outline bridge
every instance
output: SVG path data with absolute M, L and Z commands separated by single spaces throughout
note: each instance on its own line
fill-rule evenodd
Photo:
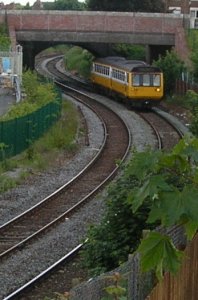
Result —
M 147 46 L 147 59 L 148 61 L 155 57 L 155 51 L 160 52 L 162 48 L 167 49 L 174 47 L 181 58 L 187 62 L 188 50 L 185 40 L 185 30 L 189 25 L 189 15 L 178 14 L 180 15 L 160 13 L 144 13 L 122 12 L 70 11 L 56 11 L 34 10 L 14 10 L 0 11 L 0 12 L 0 23 L 7 22 L 13 46 L 19 44 L 23 46 L 24 52 L 24 61 L 28 66 L 33 67 L 33 59 L 36 54 L 48 47 L 59 44 L 77 44 L 93 51 L 104 55 L 108 55 L 108 46 L 112 44 L 118 43 L 139 44 Z

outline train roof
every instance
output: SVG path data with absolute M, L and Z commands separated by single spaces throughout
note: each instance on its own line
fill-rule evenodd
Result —
M 108 57 L 94 59 L 96 60 L 93 62 L 109 65 L 120 68 L 127 71 L 133 71 L 134 69 L 137 71 L 139 67 L 150 67 L 154 69 L 156 70 L 154 71 L 160 71 L 160 69 L 156 67 L 151 67 L 150 65 L 143 61 L 137 60 L 128 60 L 123 57 L 115 56 L 112 56 Z

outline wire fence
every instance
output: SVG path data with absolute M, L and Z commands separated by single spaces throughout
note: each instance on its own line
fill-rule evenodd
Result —
M 124 286 L 125 284 L 127 290 L 127 294 L 126 299 L 131 300 L 145 300 L 152 290 L 156 282 L 156 278 L 153 272 L 142 273 L 140 266 L 140 258 L 138 253 L 134 254 L 135 255 L 130 255 L 128 261 L 119 267 L 111 272 L 106 273 L 98 277 L 90 279 L 90 280 L 79 285 L 72 289 L 70 292 L 71 295 L 69 299 L 74 300 L 96 300 L 107 299 L 107 294 L 104 289 L 110 286 L 115 285 L 115 282 L 110 278 L 115 272 L 119 272 L 124 281 Z M 186 239 L 184 235 L 184 229 L 180 226 L 175 226 L 168 229 L 157 228 L 159 232 L 168 234 L 172 239 L 175 246 L 183 248 L 186 243 Z
M 20 153 L 28 148 L 33 142 L 39 138 L 60 118 L 61 112 L 62 103 L 60 95 L 57 94 L 57 98 L 56 101 L 51 102 L 34 112 L 25 116 L 6 121 L 0 121 L 0 160 L 10 157 L 14 156 Z

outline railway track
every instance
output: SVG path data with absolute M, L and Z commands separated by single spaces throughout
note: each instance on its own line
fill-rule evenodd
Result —
M 157 148 L 166 150 L 170 150 L 184 135 L 189 132 L 186 126 L 182 125 L 181 123 L 173 118 L 168 114 L 157 108 L 154 108 L 150 111 L 138 113 L 152 128 L 157 139 Z M 56 59 L 50 58 L 47 63 L 47 68 L 51 73 L 55 74 L 61 79 L 67 78 L 67 80 L 71 81 L 75 87 L 77 86 L 87 89 L 87 81 L 82 81 L 84 80 L 77 81 L 78 77 L 76 76 L 70 77 L 66 71 L 62 70 L 61 63 L 61 58 L 59 57 L 54 58 Z M 90 90 L 92 86 L 88 85 L 88 90 Z
M 81 184 L 77 181 L 77 187 L 73 181 L 54 194 L 55 200 L 50 200 L 50 197 L 44 199 L 37 209 L 35 206 L 34 210 L 37 211 L 35 217 L 36 222 L 32 222 L 34 219 L 34 215 L 32 210 L 28 211 L 29 216 L 24 223 L 20 223 L 19 219 L 14 220 L 13 225 L 6 224 L 0 228 L 0 235 L 4 234 L 3 248 L 0 259 L 6 259 L 11 254 L 13 255 L 14 248 L 17 252 L 21 247 L 26 247 L 25 243 L 33 242 L 33 238 L 38 238 L 35 233 L 44 234 L 46 230 L 50 230 L 50 226 L 56 226 L 56 222 L 60 222 L 67 218 L 71 218 L 71 210 L 77 210 L 77 204 L 72 202 L 72 209 L 66 207 L 65 202 L 68 203 L 71 198 L 73 199 L 74 193 Z M 99 185 L 98 182 L 99 174 L 108 174 L 104 176 L 109 180 L 117 168 L 116 164 L 116 160 L 125 157 L 130 146 L 126 142 L 130 136 L 128 132 L 125 128 L 125 134 L 121 133 L 121 136 L 125 136 L 123 140 L 119 139 L 122 137 L 115 135 L 111 133 L 120 131 L 118 124 L 120 122 L 116 121 L 111 123 L 111 125 L 106 125 L 107 127 L 106 131 L 107 135 L 104 139 L 107 143 L 104 143 L 104 149 L 99 153 L 97 158 L 100 159 L 93 162 L 94 166 L 89 166 L 86 174 L 80 174 L 79 179 L 82 183 L 80 190 L 80 194 L 77 194 L 76 199 L 80 197 L 82 200 L 80 205 L 84 204 L 91 197 L 96 193 L 96 189 L 102 188 L 101 182 L 103 183 L 105 179 L 99 179 Z M 27 284 L 15 291 L 6 297 L 4 299 L 43 299 L 42 289 L 45 291 L 49 290 L 52 282 L 56 282 L 57 290 L 63 293 L 67 288 L 66 283 L 63 283 L 59 289 L 58 284 L 59 281 L 56 276 L 61 276 L 62 280 L 66 272 L 67 274 L 69 260 L 75 256 L 82 245 L 80 243 L 71 253 L 64 256 L 60 259 L 51 267 L 47 269 L 41 274 Z M 157 128 L 159 124 L 159 118 L 154 125 L 153 118 L 153 114 L 146 113 L 143 117 L 150 123 L 157 134 L 158 138 L 158 147 L 171 147 L 165 145 L 165 140 L 172 134 L 176 135 L 171 128 L 172 132 L 168 134 L 167 124 L 163 132 L 162 131 L 157 133 Z M 37 223 L 37 220 L 41 220 L 41 223 L 38 222 L 38 227 L 32 229 L 27 229 L 27 235 L 21 239 L 20 233 L 16 231 L 11 232 L 8 226 L 14 226 L 11 228 L 28 228 L 29 224 L 33 223 Z M 103 156 L 104 152 L 106 152 L 108 158 L 115 155 L 111 161 L 111 171 L 106 172 L 104 166 L 107 162 Z M 93 106 L 93 102 L 97 107 L 93 108 L 98 111 L 103 110 L 98 102 L 92 101 L 94 100 L 90 98 L 86 100 L 88 105 Z M 30 286 L 36 286 L 37 286 L 35 290 L 31 291 L 31 297 L 23 294 Z M 47 276 L 48 280 L 44 281 L 41 285 L 43 285 L 41 289 L 39 289 L 37 281 Z M 97 174 L 96 179 L 97 183 L 94 188 L 90 187 L 92 180 L 95 176 Z M 85 185 L 86 189 L 85 195 L 88 194 L 88 198 L 85 196 L 81 198 L 81 192 Z M 20 238 L 11 245 L 10 243 L 13 236 L 19 236 Z M 68 92 L 68 86 L 66 90 L 72 97 L 76 97 L 76 91 Z M 121 148 L 122 144 L 125 144 L 124 149 L 118 154 L 117 150 Z M 83 94 L 78 101 L 85 101 L 86 96 Z M 109 119 L 109 113 L 107 113 L 106 117 L 102 116 L 105 122 Z M 58 213 L 54 215 L 54 211 L 56 211 L 58 206 L 62 207 Z M 113 144 L 114 148 L 113 152 L 110 152 L 111 148 L 111 144 Z M 6 239 L 6 237 L 6 228 L 7 226 L 8 234 Z M 45 206 L 44 202 L 48 203 L 49 206 Z M 66 263 L 66 269 L 62 266 Z M 113 137 L 109 141 L 109 136 Z M 52 220 L 51 217 L 52 212 L 54 216 L 53 216 Z M 39 229 L 43 227 L 45 231 Z M 49 273 L 52 274 L 50 280 Z M 46 218 L 43 220 L 43 215 Z M 68 285 L 68 290 L 71 286 Z M 115 144 L 115 140 L 118 142 Z M 1 248 L 1 242 L 0 244 L 0 250 Z M 10 247 L 13 250 L 9 250 Z M 99 112 L 100 116 L 101 112 Z
M 83 95 L 83 101 L 87 101 L 92 108 L 100 117 L 104 127 L 104 142 L 95 159 L 77 176 L 68 183 L 60 188 L 50 196 L 44 199 L 39 203 L 13 220 L 10 221 L 0 227 L 0 267 L 11 256 L 17 255 L 17 252 L 21 250 L 21 248 L 27 247 L 44 234 L 56 226 L 61 222 L 65 222 L 65 219 L 70 219 L 75 216 L 75 212 L 87 202 L 91 200 L 96 193 L 116 174 L 118 167 L 116 162 L 125 158 L 129 150 L 130 142 L 130 137 L 127 126 L 124 123 L 114 112 L 106 108 L 102 105 Z M 12 287 L 8 288 L 8 292 L 12 291 Z
M 10 250 L 34 237 L 35 234 L 47 229 L 58 219 L 63 219 L 70 216 L 71 212 L 71 206 L 73 209 L 79 204 L 79 200 L 84 198 L 95 190 L 98 189 L 101 184 L 117 169 L 116 164 L 116 160 L 123 159 L 129 148 L 129 133 L 123 122 L 112 112 L 103 107 L 96 102 L 91 105 L 103 119 L 103 125 L 105 129 L 104 141 L 103 146 L 100 150 L 95 160 L 81 173 L 73 180 L 39 203 L 34 207 L 13 220 L 0 227 L 0 258 L 8 254 Z M 88 98 L 89 103 L 92 101 Z
M 160 115 L 155 111 L 151 111 L 153 112 L 141 112 L 140 115 L 145 120 L 149 123 L 156 135 L 158 140 L 158 149 L 162 149 L 165 151 L 170 151 L 179 141 L 183 136 L 184 134 L 181 129 L 174 124 L 173 124 L 169 118 L 165 118 Z

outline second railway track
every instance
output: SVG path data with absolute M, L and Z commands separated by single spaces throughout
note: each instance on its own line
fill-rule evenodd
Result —
M 59 222 L 70 218 L 70 216 L 63 213 L 71 208 L 71 206 L 75 206 L 79 199 L 85 199 L 87 194 L 89 194 L 104 181 L 104 178 L 108 178 L 117 167 L 116 165 L 116 161 L 124 158 L 129 147 L 128 141 L 130 140 L 130 135 L 126 127 L 125 129 L 125 133 L 122 133 L 118 124 L 122 120 L 118 121 L 116 118 L 115 121 L 106 125 L 107 138 L 104 151 L 101 151 L 101 156 L 99 154 L 101 160 L 96 161 L 94 166 L 90 167 L 87 174 L 81 174 L 80 178 L 81 182 L 77 182 L 77 185 L 73 182 L 67 185 L 55 195 L 55 200 L 49 198 L 45 199 L 49 206 L 44 206 L 44 201 L 38 209 L 35 216 L 30 210 L 28 219 L 24 219 L 23 223 L 16 223 L 13 225 L 14 231 L 9 229 L 6 237 L 6 231 L 3 232 L 9 224 L 0 228 L 0 234 L 3 233 L 2 244 L 0 242 L 0 247 L 3 246 L 2 255 L 0 259 L 2 259 L 2 267 L 5 268 L 7 256 L 9 262 L 9 254 L 3 254 L 3 252 L 18 243 L 20 248 L 16 247 L 16 252 L 21 249 L 21 241 L 27 238 L 35 232 L 40 231 L 40 229 L 50 223 L 59 216 L 62 215 Z M 14 284 L 12 288 L 8 287 L 2 292 L 7 295 L 19 287 Z M 109 116 L 109 112 L 101 118 L 105 120 L 110 120 Z M 98 106 L 93 99 L 88 99 L 89 105 L 95 104 Z M 24 281 L 31 280 L 31 276 L 27 277 Z M 27 228 L 27 232 L 23 230 L 23 234 L 21 236 L 21 230 Z M 106 151 L 106 158 L 102 156 Z M 94 185 L 92 186 L 93 180 L 96 180 Z M 68 204 L 70 200 L 72 200 L 72 204 Z M 119 130 L 121 135 L 117 136 Z M 12 237 L 15 237 L 13 242 L 12 244 Z M 20 231 L 15 231 L 16 227 Z M 33 222 L 33 228 L 30 226 Z M 15 255 L 13 251 L 10 254 Z M 16 299 L 11 297 L 7 299 Z M 111 135 L 113 139 L 109 139 Z M 112 153 L 111 150 L 112 145 L 113 146 Z M 38 223 L 40 219 L 42 223 Z M 76 247 L 73 244 L 72 248 Z M 18 222 L 16 219 L 14 222 Z M 122 135 L 123 141 L 121 138 Z M 23 243 L 22 247 L 24 247 Z M 30 243 L 29 247 L 31 247 Z
M 113 174 L 117 168 L 117 161 L 124 159 L 125 156 L 129 149 L 130 141 L 130 137 L 128 129 L 121 119 L 113 112 L 106 108 L 102 105 L 89 99 L 89 106 L 92 101 L 92 107 L 104 122 L 104 141 L 103 146 L 98 153 L 97 158 L 93 160 L 91 164 L 73 180 L 68 183 L 48 197 L 42 200 L 38 205 L 5 224 L 0 227 L 0 265 L 5 264 L 7 259 L 9 260 L 10 255 L 17 255 L 17 251 L 21 251 L 21 247 L 27 247 L 36 239 L 38 239 L 38 235 L 54 226 L 68 218 L 71 218 L 72 211 L 74 211 L 81 205 L 91 198 Z M 7 293 L 10 293 L 14 287 L 6 287 Z
M 33 208 L 20 216 L 0 227 L 0 259 L 7 253 L 9 249 L 22 242 L 22 241 L 32 236 L 61 216 L 66 217 L 65 212 L 76 205 L 82 199 L 92 192 L 105 181 L 116 168 L 116 160 L 122 160 L 126 153 L 129 147 L 129 133 L 123 122 L 113 112 L 94 102 L 95 109 L 102 118 L 106 127 L 103 147 L 99 152 L 98 157 L 79 176 L 42 201 Z

